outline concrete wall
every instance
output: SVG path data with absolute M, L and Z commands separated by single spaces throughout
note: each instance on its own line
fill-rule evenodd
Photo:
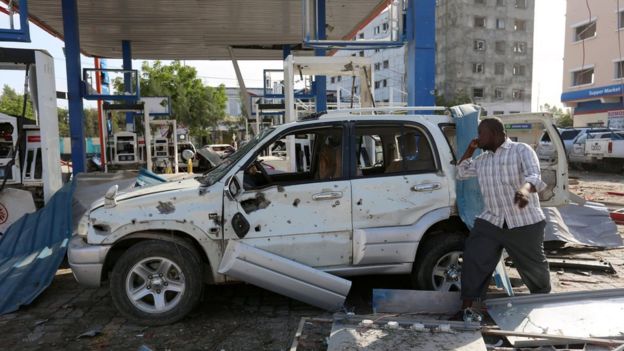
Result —
M 525 9 L 515 8 L 515 0 L 504 0 L 500 6 L 496 0 L 439 0 L 437 8 L 437 56 L 436 83 L 439 93 L 450 99 L 462 93 L 472 96 L 473 88 L 484 88 L 484 98 L 475 98 L 474 102 L 483 105 L 491 115 L 495 111 L 504 111 L 505 113 L 530 111 L 532 71 L 534 0 L 527 0 Z M 521 54 L 512 52 L 515 41 L 526 43 L 526 51 Z M 512 72 L 514 64 L 524 66 L 524 76 L 514 76 Z M 474 40 L 485 40 L 485 51 L 474 50 Z M 525 21 L 526 28 L 522 31 L 514 30 L 515 19 Z M 474 22 L 476 17 L 485 18 L 485 28 L 475 27 Z M 495 74 L 495 63 L 504 64 L 504 72 L 501 76 Z M 483 64 L 484 69 L 483 73 L 473 73 L 473 64 Z M 505 43 L 504 54 L 496 51 L 496 41 Z M 514 90 L 523 90 L 523 98 L 515 100 L 512 96 Z M 494 92 L 498 88 L 503 92 L 502 98 L 496 98 Z M 504 20 L 504 28 L 497 28 L 497 20 Z

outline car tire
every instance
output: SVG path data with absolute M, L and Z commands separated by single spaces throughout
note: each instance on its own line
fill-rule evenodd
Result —
M 202 267 L 202 262 L 196 250 L 180 244 L 158 240 L 149 240 L 138 243 L 125 251 L 116 263 L 113 269 L 110 282 L 110 289 L 114 305 L 123 316 L 139 324 L 146 325 L 164 325 L 173 323 L 185 317 L 199 302 L 203 292 Z
M 435 233 L 419 246 L 417 256 L 411 274 L 412 285 L 417 289 L 424 290 L 453 291 L 459 291 L 461 287 L 461 262 L 463 254 L 464 242 L 466 237 L 463 233 L 457 232 L 450 233 L 440 232 Z

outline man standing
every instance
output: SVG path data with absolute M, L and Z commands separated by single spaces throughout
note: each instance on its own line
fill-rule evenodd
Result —
M 502 121 L 498 118 L 488 118 L 481 122 L 478 129 L 478 138 L 471 141 L 457 167 L 458 179 L 477 177 L 484 202 L 484 210 L 476 219 L 472 230 L 465 244 L 462 268 L 462 283 L 461 294 L 463 301 L 462 310 L 472 307 L 473 301 L 483 299 L 495 267 L 499 260 L 503 247 L 508 252 L 522 279 L 532 293 L 549 293 L 551 289 L 548 263 L 544 255 L 543 246 L 545 223 L 545 217 L 540 207 L 537 192 L 542 190 L 547 186 L 542 180 L 537 156 L 532 148 L 527 144 L 514 142 L 507 138 Z M 485 152 L 472 160 L 472 154 L 479 148 Z

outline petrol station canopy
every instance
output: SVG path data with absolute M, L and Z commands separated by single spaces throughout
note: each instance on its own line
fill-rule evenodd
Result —
M 231 59 L 227 46 L 232 47 L 235 58 L 242 60 L 283 59 L 282 45 L 292 45 L 295 51 L 302 49 L 305 19 L 303 15 L 304 0 L 227 0 L 223 1 L 201 0 L 179 0 L 175 1 L 155 0 L 79 0 L 77 4 L 79 16 L 80 48 L 84 55 L 106 58 L 122 58 L 122 40 L 131 41 L 132 57 L 136 59 L 169 59 L 206 60 Z M 350 39 L 367 23 L 387 6 L 389 0 L 326 0 L 326 32 L 328 40 Z M 57 37 L 63 38 L 63 22 L 61 0 L 28 0 L 29 15 L 32 21 Z M 308 15 L 309 20 L 313 21 L 314 15 Z

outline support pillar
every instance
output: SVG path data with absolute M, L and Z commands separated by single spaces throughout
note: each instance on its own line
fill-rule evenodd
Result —
M 326 76 L 315 76 L 316 105 L 316 112 L 327 111 L 326 82 Z M 317 25 L 317 39 L 322 40 L 326 39 L 326 0 L 316 0 L 317 7 L 316 9 Z M 326 49 L 315 49 L 315 56 L 326 56 Z
M 122 40 L 122 68 L 125 70 L 131 70 L 132 68 L 131 42 L 127 40 Z M 134 131 L 134 112 L 126 112 L 126 131 Z M 131 92 L 132 88 L 132 75 L 129 73 L 124 73 L 124 92 Z
M 86 171 L 86 152 L 82 94 L 81 83 L 82 85 L 81 72 L 80 47 L 77 2 L 76 0 L 62 0 L 63 29 L 64 33 L 66 62 L 69 116 L 72 166 L 74 175 Z
M 407 45 L 407 78 L 408 106 L 435 106 L 435 37 L 436 33 L 435 28 L 435 21 L 436 17 L 435 8 L 435 0 L 420 0 L 416 1 L 409 1 L 408 4 L 406 23 Z

